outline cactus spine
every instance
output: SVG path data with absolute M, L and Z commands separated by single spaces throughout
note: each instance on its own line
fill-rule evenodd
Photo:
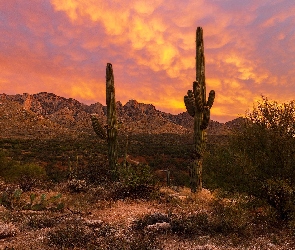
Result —
M 106 71 L 106 93 L 107 115 L 107 131 L 108 149 L 108 153 L 109 165 L 113 179 L 115 179 L 117 174 L 117 159 L 118 155 L 117 148 L 117 133 L 118 135 L 117 126 L 116 104 L 115 97 L 115 93 L 114 78 L 112 64 L 108 63 L 107 62 Z
M 207 138 L 206 130 L 208 126 L 210 118 L 210 110 L 213 104 L 215 96 L 215 91 L 211 89 L 207 102 L 206 99 L 205 66 L 204 50 L 203 37 L 203 31 L 201 27 L 198 27 L 196 33 L 196 81 L 193 82 L 193 90 L 188 90 L 187 94 L 184 98 L 185 105 L 188 112 L 194 119 L 194 149 L 193 160 L 190 167 L 190 183 L 192 192 L 200 191 L 202 188 L 202 168 L 203 156 L 205 149 Z

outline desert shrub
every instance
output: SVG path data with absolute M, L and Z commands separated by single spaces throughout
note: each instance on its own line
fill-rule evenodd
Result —
M 71 221 L 73 222 L 69 222 L 65 225 L 63 225 L 48 232 L 47 236 L 48 240 L 48 245 L 51 246 L 55 246 L 59 248 L 59 249 L 80 247 L 84 247 L 93 240 L 94 236 L 93 232 L 87 227 L 78 221 Z
M 7 162 L 5 166 L 2 166 L 3 168 L 1 173 L 0 173 L 4 180 L 18 184 L 23 191 L 30 191 L 31 189 L 39 184 L 46 179 L 46 173 L 45 169 L 37 164 L 33 163 L 21 164 L 17 162 L 9 161 L 11 162 Z
M 43 167 L 40 166 L 36 164 L 30 163 L 29 164 L 21 165 L 14 170 L 14 174 L 12 175 L 16 175 L 13 178 L 20 186 L 24 191 L 28 191 L 39 184 L 46 179 L 46 173 Z
M 21 196 L 23 192 L 21 189 L 13 187 L 8 186 L 5 191 L 3 191 L 0 195 L 0 204 L 9 209 L 19 208 L 22 207 L 23 204 L 21 200 Z
M 67 208 L 68 210 L 78 214 L 81 213 L 87 213 L 91 211 L 92 208 L 93 210 L 93 204 L 95 204 L 99 198 L 96 197 L 95 193 L 91 193 L 93 192 L 92 191 L 85 193 L 86 192 L 73 193 L 69 196 L 68 196 L 66 200 Z
M 17 188 L 13 186 L 8 186 L 5 191 L 0 192 L 0 205 L 2 205 L 8 209 L 20 209 L 38 211 L 44 210 L 57 211 L 63 211 L 64 207 L 64 202 L 61 194 L 53 195 L 49 197 L 45 194 L 38 195 L 34 193 L 30 193 L 29 198 L 30 196 L 30 201 L 28 204 L 26 195 L 22 189 Z
M 208 214 L 204 212 L 199 212 L 201 213 L 189 214 L 173 215 L 171 219 L 171 226 L 172 232 L 185 237 L 189 237 L 193 236 L 202 235 L 210 233 L 210 227 Z
M 124 186 L 129 187 L 137 187 L 143 185 L 152 185 L 154 184 L 154 180 L 150 167 L 147 165 L 142 164 L 136 165 L 127 164 L 126 168 L 123 166 L 118 168 L 119 180 Z
M 155 191 L 155 185 L 153 176 L 149 166 L 140 164 L 138 165 L 132 165 L 128 164 L 127 166 L 120 166 L 118 170 L 119 182 L 114 185 L 114 190 L 111 196 L 116 199 L 123 199 L 128 197 L 133 198 L 149 198 L 152 192 Z
M 53 160 L 52 162 L 47 162 L 49 163 L 45 166 L 45 170 L 49 180 L 50 180 L 54 183 L 57 183 L 62 182 L 67 180 L 69 175 L 69 171 L 66 169 L 60 168 L 57 163 L 56 164 Z
M 172 171 L 171 176 L 172 181 L 171 181 L 174 186 L 185 187 L 183 186 L 189 187 L 190 185 L 190 181 L 189 172 L 188 170 L 184 171 L 185 170 L 174 169 L 174 171 Z M 189 165 L 188 163 L 187 165 Z
M 214 235 L 219 234 L 227 236 L 228 235 L 250 236 L 251 232 L 257 231 L 254 225 L 255 218 L 248 208 L 244 205 L 248 203 L 248 201 L 240 201 L 233 199 L 227 199 L 218 197 L 212 201 L 211 206 L 210 204 L 211 210 L 209 211 L 202 211 L 177 214 L 172 214 L 170 217 L 171 221 L 170 221 L 172 232 L 180 236 L 185 237 L 189 237 L 205 235 Z
M 206 157 L 204 161 L 204 183 L 210 187 L 216 188 L 218 187 L 230 191 L 245 192 L 265 200 L 276 209 L 279 218 L 284 219 L 288 217 L 287 213 L 292 213 L 293 208 L 290 207 L 290 201 L 294 201 L 295 175 L 294 176 L 295 156 L 295 101 L 281 104 L 263 97 L 254 109 L 245 116 L 244 123 L 238 129 L 233 132 L 228 143 L 219 147 L 216 145 Z
M 8 162 L 6 155 L 5 156 L 4 152 L 1 151 L 0 154 L 0 169 L 2 173 L 5 169 L 6 170 L 9 160 Z
M 39 215 L 41 214 L 34 214 L 36 215 L 32 215 L 28 218 L 28 222 L 27 225 L 31 228 L 35 229 L 48 228 L 54 227 L 57 223 L 57 222 L 56 218 L 53 217 L 49 214 L 45 214 Z
M 59 249 L 107 249 L 130 250 L 143 250 L 162 249 L 159 240 L 153 235 L 148 235 L 140 233 L 132 232 L 130 230 L 126 231 L 114 227 L 108 224 L 103 223 L 93 224 L 87 226 L 83 221 L 76 219 L 78 220 L 73 220 L 67 221 L 67 223 L 53 229 L 47 233 L 47 245 L 56 247 Z
M 111 191 L 110 198 L 111 198 L 115 200 L 128 198 L 135 199 L 148 199 L 152 197 L 155 191 L 156 192 L 157 191 L 155 186 L 137 185 L 139 186 L 125 186 L 120 183 L 117 183 L 113 185 L 112 193 Z
M 232 148 L 230 144 L 216 145 L 212 148 L 205 155 L 204 160 L 204 164 L 203 177 L 204 187 L 208 188 L 212 190 L 217 189 L 222 189 L 233 193 L 238 192 L 242 192 L 251 193 L 257 189 L 258 182 L 256 182 L 256 178 L 253 173 L 254 169 L 251 162 L 243 152 L 237 152 Z
M 153 234 L 146 234 L 142 232 L 135 232 L 129 229 L 127 230 L 118 229 L 111 226 L 103 223 L 99 227 L 95 229 L 95 233 L 96 241 L 92 243 L 92 246 L 99 247 L 93 249 L 101 249 L 136 250 L 147 250 L 162 249 L 160 242 L 157 236 Z
M 120 249 L 140 250 L 156 250 L 154 249 L 160 250 L 164 249 L 161 244 L 159 239 L 156 235 L 150 234 L 135 234 L 132 238 L 132 239 L 129 244 L 128 242 L 128 247 L 126 248 L 120 248 Z
M 146 215 L 135 221 L 133 227 L 134 229 L 143 231 L 153 225 L 164 223 L 169 223 L 169 229 L 173 233 L 183 237 L 191 237 L 205 235 L 210 235 L 221 234 L 225 235 L 234 234 L 242 236 L 253 230 L 255 231 L 255 227 L 251 228 L 254 218 L 251 218 L 252 215 L 247 208 L 244 207 L 242 203 L 236 202 L 224 203 L 223 199 L 217 198 L 212 204 L 212 212 L 204 211 L 185 213 L 167 215 L 158 213 Z
M 264 186 L 265 191 L 266 193 L 266 197 L 269 204 L 275 208 L 277 212 L 280 219 L 285 220 L 292 219 L 292 216 L 295 211 L 295 207 L 294 203 L 295 199 L 294 194 L 294 190 L 287 181 L 283 180 L 274 180 L 270 179 L 272 180 L 267 180 Z
M 105 249 L 128 250 L 155 250 L 155 249 L 159 250 L 163 249 L 160 242 L 159 238 L 154 234 L 147 234 L 143 233 L 131 232 L 118 233 L 118 231 L 114 229 L 109 233 L 105 235 L 102 235 L 99 233 L 101 229 L 96 231 L 96 235 L 99 234 L 95 242 L 92 243 L 92 248 L 89 247 L 89 249 Z
M 109 175 L 110 175 L 108 166 L 107 161 L 108 163 L 107 157 L 104 155 L 92 155 L 88 161 L 89 162 L 86 167 L 81 167 L 77 169 L 75 169 L 74 175 L 77 179 L 84 180 L 88 183 L 91 184 L 100 184 L 105 183 L 109 181 Z
M 251 224 L 254 219 L 252 215 L 249 211 L 244 205 L 246 203 L 233 199 L 226 199 L 218 198 L 212 203 L 213 211 L 213 216 L 210 222 L 210 228 L 212 232 L 226 234 L 224 235 L 231 234 L 235 234 L 242 235 L 246 234 L 248 230 L 253 225 Z
M 19 203 L 18 208 L 25 209 L 23 210 L 41 211 L 45 210 L 56 211 L 63 211 L 64 207 L 64 202 L 61 194 L 54 195 L 49 197 L 44 193 L 42 194 L 30 193 L 30 200 L 29 204 L 26 200 L 27 199 L 22 199 Z

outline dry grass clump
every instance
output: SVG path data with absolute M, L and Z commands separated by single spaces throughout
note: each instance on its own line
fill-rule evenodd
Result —
M 27 220 L 28 220 L 27 224 L 30 228 L 34 229 L 51 228 L 57 225 L 59 221 L 58 218 L 57 218 L 50 213 L 40 213 L 36 214 L 33 214 L 28 216 Z
M 46 250 L 55 249 L 120 249 L 124 250 L 149 249 L 196 249 L 203 250 L 230 249 L 234 250 L 243 249 L 292 249 L 295 241 L 290 229 L 277 225 L 274 218 L 270 224 L 271 209 L 264 204 L 258 203 L 254 198 L 241 195 L 225 196 L 220 193 L 204 190 L 197 194 L 191 194 L 187 188 L 162 188 L 156 198 L 148 200 L 144 199 L 126 199 L 114 200 L 105 196 L 108 192 L 107 188 L 90 188 L 84 192 L 71 192 L 67 189 L 62 190 L 48 191 L 44 209 L 37 211 L 15 207 L 9 209 L 2 207 L 0 214 L 2 237 L 0 232 L 0 247 L 8 247 L 5 249 L 42 249 Z M 63 210 L 46 209 L 51 207 L 53 201 L 49 202 L 50 197 L 54 197 L 62 192 L 64 206 Z M 25 191 L 20 200 L 25 199 L 27 203 L 31 194 Z M 42 191 L 38 192 L 35 201 L 39 204 Z
M 99 221 L 99 223 L 89 223 L 89 220 L 81 220 L 77 218 L 62 224 L 51 230 L 46 234 L 46 245 L 59 249 L 113 249 L 124 250 L 161 249 L 160 245 L 157 239 L 154 236 L 135 233 L 127 228 L 121 228 Z
M 47 244 L 50 246 L 55 246 L 61 249 L 80 247 L 85 247 L 85 245 L 87 245 L 94 239 L 94 235 L 92 231 L 88 227 L 83 225 L 79 220 L 71 220 L 73 221 L 68 221 L 67 223 L 57 227 L 51 230 L 47 233 Z
M 212 193 L 208 190 L 204 190 L 196 195 L 184 194 L 186 190 L 179 189 L 175 190 L 166 188 L 160 190 L 165 194 L 161 196 L 162 201 L 166 202 L 167 213 L 149 213 L 138 217 L 134 222 L 134 229 L 146 233 L 151 231 L 159 237 L 164 237 L 162 244 L 167 249 L 252 249 L 245 247 L 250 245 L 257 246 L 262 243 L 257 241 L 258 234 L 273 249 L 293 249 L 291 248 L 283 248 L 283 241 L 274 241 L 270 235 L 277 235 L 279 230 L 283 231 L 285 235 L 290 235 L 290 231 L 281 225 L 273 217 L 274 213 L 270 206 L 254 198 L 242 194 L 225 197 L 221 193 L 217 192 Z M 180 238 L 183 243 L 175 244 L 175 248 L 171 248 L 168 238 L 177 242 Z M 293 236 L 287 240 L 289 245 L 294 241 Z M 269 249 L 259 247 L 254 249 Z M 207 239 L 202 242 L 200 239 Z

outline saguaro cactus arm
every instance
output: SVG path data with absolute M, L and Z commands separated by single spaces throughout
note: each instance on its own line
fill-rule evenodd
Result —
M 215 97 L 215 91 L 213 90 L 211 90 L 209 94 L 208 101 L 207 100 L 207 105 L 210 109 L 213 105 L 213 104 Z
M 189 114 L 193 117 L 194 117 L 195 113 L 195 100 L 192 90 L 188 90 L 187 94 L 188 95 L 184 96 L 184 100 L 186 108 Z
M 98 119 L 96 115 L 94 114 L 91 115 L 92 126 L 94 130 L 94 132 L 100 137 L 98 138 L 105 139 L 106 139 L 106 131 L 101 124 Z

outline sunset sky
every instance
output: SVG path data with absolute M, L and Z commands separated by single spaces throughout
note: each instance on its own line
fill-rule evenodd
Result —
M 99 102 L 105 105 L 105 69 L 107 63 L 113 63 L 116 91 L 116 99 L 124 104 L 131 99 L 155 105 L 158 110 L 177 114 L 185 111 L 183 98 L 195 79 L 195 33 L 198 26 L 203 27 L 205 51 L 207 93 L 213 88 L 216 92 L 216 98 L 211 111 L 211 119 L 222 122 L 229 121 L 245 113 L 263 95 L 272 100 L 283 102 L 295 99 L 295 1 L 290 0 L 142 0 L 23 0 L 0 0 L 0 93 L 13 94 L 50 92 L 67 98 L 71 97 L 86 104 Z

